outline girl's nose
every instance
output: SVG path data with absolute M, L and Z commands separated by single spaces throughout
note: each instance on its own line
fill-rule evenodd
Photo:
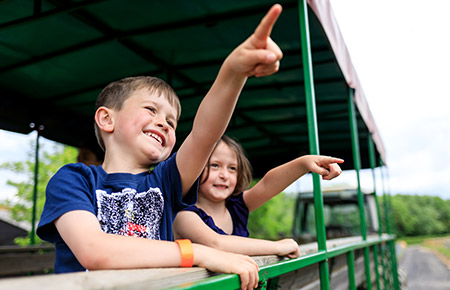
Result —
M 220 170 L 219 177 L 223 179 L 228 179 L 229 175 L 227 170 L 224 168 L 223 168 Z

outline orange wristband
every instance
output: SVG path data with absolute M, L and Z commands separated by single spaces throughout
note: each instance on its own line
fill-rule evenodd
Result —
M 180 239 L 175 241 L 179 246 L 180 247 L 181 257 L 181 267 L 192 267 L 194 258 L 193 251 L 192 242 L 188 239 Z

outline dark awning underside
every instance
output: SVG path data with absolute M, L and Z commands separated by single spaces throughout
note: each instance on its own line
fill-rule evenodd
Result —
M 41 10 L 34 7 L 34 1 L 0 1 L 0 128 L 21 133 L 31 132 L 30 123 L 46 126 L 41 135 L 49 139 L 78 147 L 94 138 L 93 131 L 94 102 L 101 89 L 110 82 L 127 76 L 150 75 L 162 78 L 172 85 L 180 98 L 183 110 L 177 131 L 178 143 L 187 136 L 199 103 L 211 85 L 222 62 L 232 49 L 249 36 L 273 2 L 257 0 L 253 1 L 124 1 L 114 0 L 80 1 L 42 0 Z M 280 71 L 273 76 L 248 80 L 226 134 L 236 138 L 242 143 L 254 168 L 255 176 L 259 176 L 274 166 L 309 152 L 297 1 L 280 1 L 284 10 L 273 31 L 272 36 L 284 53 Z M 332 13 L 328 1 L 310 1 L 310 30 L 320 147 L 320 154 L 342 157 L 346 160 L 344 168 L 353 168 L 348 110 L 349 86 L 355 90 L 355 99 L 358 110 L 358 124 L 363 168 L 369 167 L 367 148 L 368 135 L 372 134 L 376 143 L 377 157 L 384 159 L 384 149 Z

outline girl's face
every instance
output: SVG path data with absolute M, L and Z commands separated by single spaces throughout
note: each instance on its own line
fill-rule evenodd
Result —
M 220 142 L 213 153 L 207 166 L 209 166 L 209 176 L 207 180 L 199 186 L 199 195 L 211 201 L 218 202 L 224 201 L 227 198 L 232 194 L 236 186 L 238 170 L 238 165 L 236 153 L 227 145 L 223 142 Z M 202 176 L 202 181 L 206 174 L 206 169 Z

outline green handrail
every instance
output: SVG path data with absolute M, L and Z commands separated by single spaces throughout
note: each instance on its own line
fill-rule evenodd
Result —
M 354 276 L 354 258 L 348 258 L 349 253 L 354 251 L 371 247 L 388 242 L 395 241 L 395 236 L 385 235 L 383 237 L 379 237 L 359 242 L 351 243 L 329 249 L 326 251 L 321 251 L 294 259 L 290 259 L 267 265 L 261 266 L 259 273 L 261 284 L 266 284 L 268 280 L 279 277 L 279 276 L 302 268 L 308 266 L 322 262 L 339 255 L 346 254 L 349 262 L 349 271 L 353 271 L 353 278 Z M 239 277 L 235 274 L 222 274 L 200 281 L 169 288 L 172 289 L 193 289 L 197 290 L 218 289 L 239 289 L 240 287 Z M 384 288 L 389 290 L 389 287 Z

